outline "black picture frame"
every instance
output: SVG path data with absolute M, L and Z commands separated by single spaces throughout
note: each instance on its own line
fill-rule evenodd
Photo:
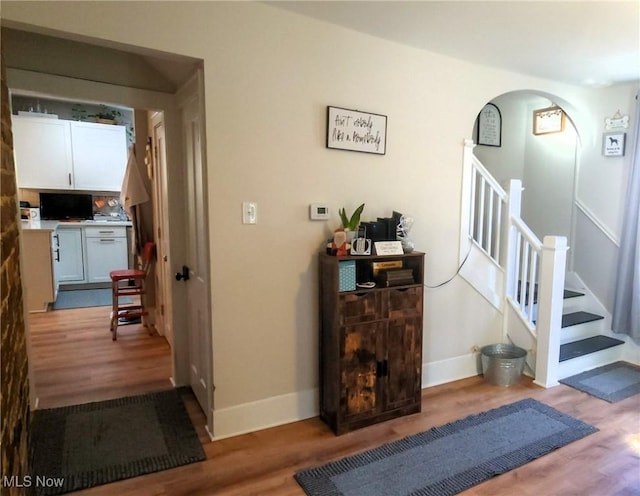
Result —
M 493 103 L 486 104 L 478 115 L 477 120 L 477 129 L 476 144 L 486 146 L 501 147 L 502 121 L 501 113 L 498 107 Z
M 327 127 L 326 144 L 327 148 L 368 153 L 382 155 L 386 155 L 387 116 L 383 115 L 338 107 L 327 106 Z

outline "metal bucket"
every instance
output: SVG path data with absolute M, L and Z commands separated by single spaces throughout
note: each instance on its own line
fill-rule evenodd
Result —
M 485 381 L 495 385 L 508 386 L 516 384 L 520 381 L 524 368 L 527 352 L 523 349 L 513 345 L 507 344 L 496 344 L 492 345 L 484 346 L 481 350 L 482 369 Z

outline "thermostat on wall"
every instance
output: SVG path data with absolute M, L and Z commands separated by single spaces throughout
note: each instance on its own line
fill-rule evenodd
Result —
M 329 220 L 329 209 L 327 205 L 321 204 L 310 204 L 310 220 Z

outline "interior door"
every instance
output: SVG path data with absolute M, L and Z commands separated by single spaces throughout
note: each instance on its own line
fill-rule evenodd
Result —
M 204 169 L 203 137 L 204 133 L 203 120 L 200 100 L 197 96 L 189 99 L 182 108 L 182 118 L 186 174 L 187 238 L 187 256 L 186 265 L 188 269 L 189 278 L 186 282 L 187 288 L 190 384 L 200 404 L 211 423 L 212 395 L 212 366 L 211 361 L 212 349 L 211 322 L 209 306 L 208 269 L 208 228 L 206 220 L 207 205 L 205 196 L 206 180 Z
M 152 127 L 152 142 L 146 151 L 146 162 L 152 164 L 154 180 L 154 197 L 160 200 L 154 202 L 154 225 L 156 229 L 155 237 L 156 241 L 157 261 L 155 273 L 156 281 L 156 297 L 157 301 L 156 326 L 160 333 L 164 335 L 170 346 L 174 349 L 174 339 L 172 323 L 172 319 L 167 317 L 172 316 L 172 302 L 168 292 L 172 282 L 172 275 L 169 262 L 168 226 L 167 197 L 166 166 L 166 150 L 164 116 L 163 112 L 157 112 L 151 117 Z

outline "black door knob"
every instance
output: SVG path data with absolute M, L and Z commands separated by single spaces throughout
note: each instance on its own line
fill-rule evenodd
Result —
M 189 268 L 185 265 L 183 265 L 182 270 L 182 272 L 177 272 L 175 276 L 176 280 L 178 281 L 182 280 L 186 281 L 189 280 Z

